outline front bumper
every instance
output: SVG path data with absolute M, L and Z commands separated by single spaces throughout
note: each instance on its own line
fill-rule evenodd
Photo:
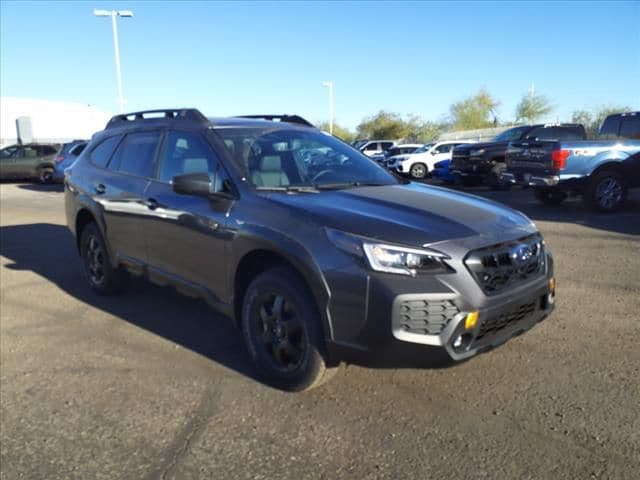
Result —
M 392 362 L 402 357 L 413 364 L 429 364 L 428 357 L 440 356 L 455 361 L 460 361 L 501 344 L 511 338 L 528 330 L 544 319 L 553 311 L 555 303 L 555 289 L 551 282 L 553 275 L 553 260 L 548 252 L 547 270 L 531 280 L 497 295 L 485 295 L 477 283 L 465 271 L 447 275 L 409 277 L 352 269 L 349 276 L 335 271 L 326 278 L 332 294 L 329 311 L 332 319 L 334 337 L 330 343 L 341 355 L 348 351 L 345 359 L 355 358 L 366 363 Z M 467 316 L 477 311 L 477 320 L 473 326 L 465 325 Z

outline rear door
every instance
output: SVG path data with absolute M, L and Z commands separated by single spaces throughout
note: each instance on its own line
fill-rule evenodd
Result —
M 133 267 L 141 267 L 146 261 L 145 227 L 150 212 L 145 202 L 144 194 L 155 169 L 155 161 L 162 131 L 155 129 L 128 133 L 120 142 L 109 162 L 106 170 L 96 177 L 92 186 L 94 200 L 102 206 L 107 236 L 112 253 L 117 259 Z
M 36 174 L 36 168 L 39 164 L 41 155 L 37 145 L 24 145 L 16 158 L 14 166 L 14 177 L 25 178 L 37 175 Z

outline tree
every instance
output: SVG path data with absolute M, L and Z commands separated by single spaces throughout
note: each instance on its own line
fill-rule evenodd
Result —
M 530 124 L 535 122 L 538 119 L 550 113 L 554 109 L 546 96 L 530 94 L 525 94 L 516 108 L 515 117 L 516 115 L 516 121 L 525 120 Z
M 591 111 L 585 110 L 577 110 L 572 113 L 572 122 L 582 124 L 585 128 L 588 138 L 596 138 L 600 127 L 606 117 L 611 114 L 619 113 L 632 110 L 627 106 L 601 106 Z
M 455 130 L 468 130 L 492 127 L 496 118 L 495 109 L 499 104 L 485 89 L 481 89 L 476 95 L 469 97 L 451 105 L 450 110 L 452 125 Z
M 358 138 L 385 139 L 399 139 L 404 138 L 409 134 L 409 129 L 406 123 L 399 114 L 381 110 L 375 115 L 364 119 L 357 127 Z
M 352 142 L 356 137 L 355 133 L 344 127 L 334 122 L 333 127 L 333 135 L 348 143 Z M 329 122 L 324 122 L 317 124 L 317 128 L 322 130 L 328 132 L 330 131 Z

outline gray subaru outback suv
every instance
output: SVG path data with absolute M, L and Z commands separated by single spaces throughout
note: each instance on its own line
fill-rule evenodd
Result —
M 101 295 L 122 290 L 130 274 L 203 298 L 240 328 L 249 353 L 262 376 L 270 384 L 288 390 L 305 390 L 322 383 L 345 357 L 374 362 L 410 352 L 413 360 L 445 355 L 452 363 L 471 357 L 531 328 L 553 311 L 555 291 L 552 256 L 533 223 L 522 213 L 474 196 L 399 179 L 350 146 L 322 132 L 298 116 L 266 116 L 262 118 L 207 118 L 192 108 L 117 115 L 97 134 L 65 176 L 66 214 L 91 287 Z

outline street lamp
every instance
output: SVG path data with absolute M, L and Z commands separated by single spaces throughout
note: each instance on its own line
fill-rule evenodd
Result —
M 94 9 L 93 16 L 102 17 L 111 17 L 114 43 L 116 72 L 119 102 L 120 113 L 124 113 L 124 104 L 125 102 L 123 97 L 121 73 L 119 47 L 116 17 L 133 17 L 133 12 L 129 10 L 102 10 Z
M 328 87 L 329 91 L 329 128 L 330 134 L 333 134 L 333 125 L 334 121 L 333 116 L 334 118 L 333 109 L 333 82 L 331 81 L 327 81 L 322 84 L 324 87 Z

